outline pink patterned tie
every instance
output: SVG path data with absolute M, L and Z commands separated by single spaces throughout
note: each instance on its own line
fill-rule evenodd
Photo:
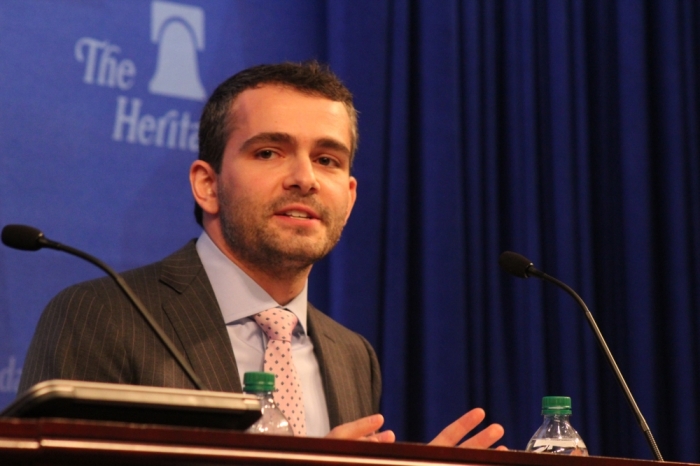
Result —
M 275 385 L 274 400 L 292 426 L 296 436 L 306 436 L 305 417 L 301 387 L 296 369 L 292 359 L 291 345 L 292 333 L 298 321 L 297 317 L 291 312 L 284 309 L 273 308 L 252 316 L 268 338 L 268 342 L 264 357 L 264 364 L 263 371 L 275 373 Z

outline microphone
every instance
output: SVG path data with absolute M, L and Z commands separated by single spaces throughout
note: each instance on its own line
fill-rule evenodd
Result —
M 519 278 L 529 278 L 530 274 L 529 270 L 535 270 L 533 263 L 523 256 L 517 253 L 509 251 L 504 251 L 499 257 L 499 265 L 507 272 Z
M 566 284 L 551 276 L 537 269 L 530 260 L 515 252 L 505 251 L 499 257 L 499 265 L 507 272 L 519 278 L 528 278 L 533 276 L 552 283 L 564 290 L 575 299 L 584 312 L 589 324 L 595 335 L 600 347 L 604 353 L 633 412 L 641 429 L 644 434 L 656 460 L 664 461 L 649 427 L 633 397 L 631 392 L 614 359 L 593 317 L 585 303 L 579 295 Z
M 2 241 L 5 245 L 16 249 L 28 251 L 36 251 L 43 247 L 48 242 L 41 231 L 33 227 L 22 225 L 8 225 L 2 229 Z
M 123 278 L 104 262 L 84 252 L 51 240 L 47 239 L 41 231 L 33 227 L 24 225 L 7 225 L 3 228 L 1 238 L 4 245 L 13 248 L 28 251 L 34 251 L 44 248 L 59 250 L 81 258 L 95 265 L 107 273 L 116 283 L 121 290 L 136 308 L 197 389 L 203 390 L 204 386 L 186 359 L 178 350 L 173 343 Z

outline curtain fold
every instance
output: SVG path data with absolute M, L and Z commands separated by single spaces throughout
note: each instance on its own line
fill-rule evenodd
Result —
M 388 424 L 403 440 L 426 441 L 471 406 L 485 407 L 488 421 L 505 425 L 507 446 L 521 450 L 541 422 L 539 410 L 542 395 L 568 395 L 573 398 L 573 421 L 594 454 L 651 458 L 649 448 L 580 310 L 568 296 L 547 284 L 510 278 L 496 263 L 502 250 L 518 250 L 542 269 L 573 286 L 588 303 L 666 458 L 700 462 L 697 438 L 700 411 L 694 397 L 698 387 L 700 318 L 700 167 L 698 124 L 698 85 L 700 6 L 692 1 L 459 1 L 393 0 L 381 3 L 329 1 L 329 30 L 336 30 L 327 60 L 356 93 L 362 141 L 354 171 L 360 182 L 356 216 L 363 218 L 363 226 L 349 226 L 342 243 L 329 260 L 337 288 L 328 296 L 330 313 L 368 336 L 379 352 L 384 372 L 383 409 Z

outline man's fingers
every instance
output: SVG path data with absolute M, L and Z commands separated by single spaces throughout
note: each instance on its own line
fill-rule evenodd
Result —
M 364 440 L 383 442 L 389 441 L 393 443 L 394 437 L 393 432 L 384 433 L 376 433 L 383 424 L 384 420 L 383 415 L 378 414 L 365 417 L 352 422 L 340 425 L 333 429 L 325 438 Z
M 440 446 L 456 446 L 464 436 L 484 420 L 485 416 L 484 410 L 480 408 L 475 408 L 464 415 L 448 426 L 429 443 L 429 445 Z
M 395 435 L 392 430 L 388 430 L 384 431 L 369 435 L 369 436 L 359 439 L 360 440 L 382 443 L 395 443 Z
M 502 426 L 498 424 L 491 424 L 482 431 L 468 439 L 459 446 L 462 448 L 478 448 L 483 449 L 488 448 L 502 438 L 504 434 L 504 430 Z
M 384 422 L 384 416 L 377 414 L 338 426 L 329 433 L 326 438 L 358 440 L 387 443 L 395 442 L 395 434 L 391 431 L 378 432 Z M 454 447 L 471 431 L 485 419 L 485 412 L 479 408 L 475 408 L 467 413 L 445 428 L 429 445 Z M 458 446 L 466 448 L 488 448 L 500 439 L 504 435 L 504 430 L 499 424 L 492 424 Z

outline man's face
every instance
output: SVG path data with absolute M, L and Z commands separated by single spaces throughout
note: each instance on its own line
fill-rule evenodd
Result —
M 310 95 L 280 85 L 265 85 L 258 88 L 246 90 L 236 98 L 231 108 L 233 128 L 225 149 L 216 189 L 219 201 L 219 217 L 225 241 L 235 258 L 264 271 L 279 273 L 302 270 L 328 254 L 338 241 L 356 198 L 356 181 L 350 174 L 351 123 L 345 105 L 322 97 Z

